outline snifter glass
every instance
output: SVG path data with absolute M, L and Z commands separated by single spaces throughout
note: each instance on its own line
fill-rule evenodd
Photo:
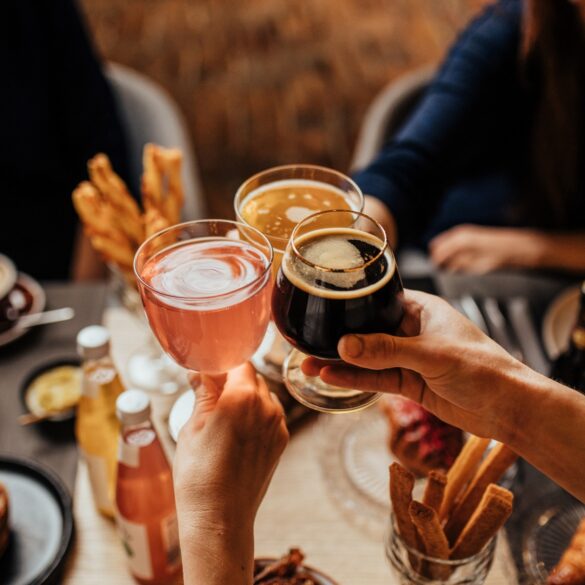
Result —
M 272 248 L 266 237 L 250 226 L 227 220 L 199 220 L 176 225 L 146 239 L 135 255 L 134 268 L 141 297 L 150 326 L 162 347 L 179 365 L 189 369 L 212 374 L 222 373 L 247 361 L 257 349 L 263 339 L 270 316 Z
M 337 171 L 320 166 L 304 164 L 292 164 L 270 168 L 250 177 L 239 187 L 234 200 L 235 213 L 238 220 L 259 230 L 268 238 L 274 249 L 273 273 L 276 276 L 283 255 L 293 230 L 296 225 L 311 214 L 329 209 L 342 209 L 362 211 L 364 200 L 361 190 L 349 177 Z M 271 323 L 261 346 L 252 359 L 257 370 L 275 382 L 282 382 L 282 363 L 291 348 Z
M 387 333 L 396 334 L 403 315 L 403 288 L 394 257 L 383 229 L 375 220 L 360 212 L 348 210 L 330 210 L 314 214 L 299 223 L 293 231 L 278 273 L 272 296 L 272 312 L 274 321 L 281 333 L 295 348 L 285 361 L 283 372 L 285 384 L 292 395 L 307 407 L 326 412 L 355 411 L 370 405 L 380 397 L 379 393 L 340 388 L 326 384 L 318 377 L 305 377 L 300 366 L 308 355 L 337 364 L 341 363 L 337 348 L 339 340 L 346 334 Z

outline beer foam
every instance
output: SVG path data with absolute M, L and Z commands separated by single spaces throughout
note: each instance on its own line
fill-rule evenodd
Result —
M 318 266 L 313 267 L 297 257 L 288 248 L 282 264 L 282 270 L 289 281 L 309 294 L 323 298 L 340 299 L 359 298 L 373 293 L 384 286 L 393 276 L 395 269 L 395 263 L 389 248 L 384 251 L 387 267 L 386 272 L 377 282 L 361 288 L 352 290 L 355 285 L 366 278 L 365 268 L 359 269 L 366 264 L 359 249 L 347 240 L 356 239 L 371 244 L 381 250 L 384 242 L 374 236 L 353 228 L 324 228 L 299 237 L 295 243 L 297 249 L 307 261 Z M 319 285 L 318 283 L 324 283 L 344 290 L 332 290 Z M 329 272 L 318 267 L 333 270 L 349 270 L 346 272 Z

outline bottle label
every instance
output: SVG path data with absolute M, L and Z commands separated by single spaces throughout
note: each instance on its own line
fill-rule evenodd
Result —
M 148 534 L 146 526 L 128 521 L 117 514 L 117 523 L 122 543 L 126 552 L 130 571 L 135 577 L 146 579 L 153 579 L 153 570 L 148 538 Z
M 162 539 L 165 549 L 168 569 L 173 569 L 179 566 L 181 561 L 178 528 L 177 515 L 173 513 L 162 520 L 161 525 Z
M 116 370 L 112 367 L 105 367 L 99 366 L 90 371 L 86 371 L 82 383 L 82 395 L 93 398 L 97 397 L 101 387 L 111 383 L 116 376 Z
M 95 455 L 91 455 L 80 449 L 83 457 L 87 464 L 88 472 L 94 498 L 96 505 L 101 511 L 112 512 L 113 508 L 109 495 L 108 469 L 106 459 Z
M 129 467 L 134 468 L 138 468 L 140 461 L 140 449 L 138 446 L 129 444 L 125 441 L 123 437 L 120 437 L 119 443 L 118 454 L 118 461 L 123 464 Z

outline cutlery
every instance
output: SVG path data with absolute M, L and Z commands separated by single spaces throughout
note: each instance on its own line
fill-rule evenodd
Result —
M 510 333 L 506 320 L 500 308 L 497 299 L 490 297 L 483 299 L 483 307 L 488 325 L 490 331 L 493 339 L 513 356 L 520 361 L 524 361 L 523 353 L 517 342 Z
M 461 307 L 463 314 L 486 334 L 491 335 L 483 315 L 476 300 L 471 295 L 464 295 L 459 300 L 459 304 Z
M 25 413 L 27 414 L 20 415 L 17 419 L 18 424 L 22 426 L 26 426 L 40 422 L 48 419 L 55 415 L 55 413 L 46 413 L 42 415 L 38 415 L 31 413 Z
M 42 325 L 59 322 L 70 320 L 75 317 L 75 311 L 69 307 L 58 309 L 23 316 L 18 319 L 14 326 L 20 328 L 28 328 L 33 326 Z

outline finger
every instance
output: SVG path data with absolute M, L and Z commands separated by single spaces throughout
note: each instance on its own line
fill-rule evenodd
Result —
M 254 367 L 248 362 L 229 371 L 227 376 L 227 380 L 225 386 L 225 390 L 227 393 L 236 392 L 240 392 L 244 390 L 258 390 L 258 381 Z
M 450 258 L 443 266 L 443 268 L 451 272 L 455 272 L 468 273 L 473 272 L 474 267 L 476 264 L 478 259 L 477 254 L 463 251 Z
M 383 334 L 370 334 L 366 335 L 347 335 L 342 338 L 337 346 L 341 358 L 347 363 L 371 370 L 383 370 L 393 368 L 405 368 L 425 375 L 433 361 L 434 344 L 431 339 L 424 339 L 420 336 L 412 337 L 400 337 Z
M 321 369 L 327 365 L 331 365 L 331 361 L 323 360 L 313 357 L 307 357 L 301 364 L 301 369 L 303 373 L 307 376 L 318 376 Z
M 266 382 L 266 381 L 262 375 L 256 373 L 256 380 L 258 392 L 263 399 L 268 400 L 268 399 L 272 393 L 270 391 Z
M 269 396 L 279 412 L 279 414 L 280 412 L 284 418 L 285 415 L 285 411 L 283 406 L 280 400 L 277 395 L 273 392 L 269 392 Z
M 193 386 L 195 394 L 195 408 L 190 421 L 197 425 L 202 424 L 206 416 L 215 409 L 218 400 L 221 394 L 222 389 L 213 377 L 205 375 L 200 375 L 200 382 L 197 386 Z
M 192 371 L 188 371 L 188 380 L 191 387 L 194 391 L 201 382 L 201 376 L 199 372 Z

